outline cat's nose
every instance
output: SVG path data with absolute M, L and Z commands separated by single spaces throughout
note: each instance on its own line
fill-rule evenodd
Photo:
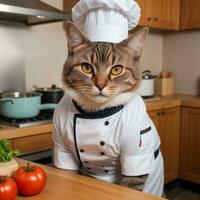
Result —
M 96 84 L 95 86 L 101 91 L 102 91 L 105 86 L 105 84 Z

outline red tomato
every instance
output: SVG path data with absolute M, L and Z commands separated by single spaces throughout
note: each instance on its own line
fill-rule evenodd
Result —
M 18 191 L 18 193 L 22 195 L 29 196 L 34 195 L 40 193 L 43 189 L 46 183 L 46 174 L 43 169 L 37 166 L 31 166 L 28 162 L 27 167 L 21 167 L 14 173 L 13 177 L 15 180 L 17 185 Z
M 14 200 L 16 196 L 17 192 L 17 186 L 15 182 L 12 178 L 5 176 L 0 176 L 0 200 Z

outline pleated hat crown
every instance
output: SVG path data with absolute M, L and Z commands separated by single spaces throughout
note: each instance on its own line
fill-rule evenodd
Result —
M 136 27 L 139 21 L 140 17 L 140 7 L 135 1 L 131 0 L 81 0 L 72 8 L 72 18 L 74 23 L 85 35 L 90 41 L 95 42 L 103 42 L 118 43 L 128 38 L 128 31 Z

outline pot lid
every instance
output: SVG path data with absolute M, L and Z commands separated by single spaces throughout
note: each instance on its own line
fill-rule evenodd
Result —
M 6 93 L 1 93 L 0 99 L 1 97 L 1 99 L 6 98 L 19 98 L 32 97 L 41 96 L 42 94 L 35 92 L 26 92 L 28 93 L 22 92 L 4 92 Z
M 56 87 L 56 85 L 54 84 L 50 87 L 42 87 L 32 86 L 37 90 L 35 91 L 42 92 L 58 92 L 63 91 L 62 88 Z
M 151 71 L 150 70 L 146 70 L 142 72 L 142 79 L 152 79 L 156 77 L 151 73 Z

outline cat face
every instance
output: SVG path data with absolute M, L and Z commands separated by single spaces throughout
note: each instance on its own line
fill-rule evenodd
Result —
M 108 106 L 115 106 L 112 104 L 122 104 L 124 100 L 138 88 L 141 78 L 139 67 L 139 58 L 140 58 L 144 41 L 147 35 L 148 29 L 143 29 L 126 40 L 121 43 L 117 44 L 101 42 L 89 42 L 79 30 L 71 23 L 67 23 L 66 30 L 68 45 L 69 56 L 64 66 L 63 73 L 63 81 L 67 88 L 66 90 L 73 99 L 83 107 L 90 110 L 96 110 L 96 109 Z

